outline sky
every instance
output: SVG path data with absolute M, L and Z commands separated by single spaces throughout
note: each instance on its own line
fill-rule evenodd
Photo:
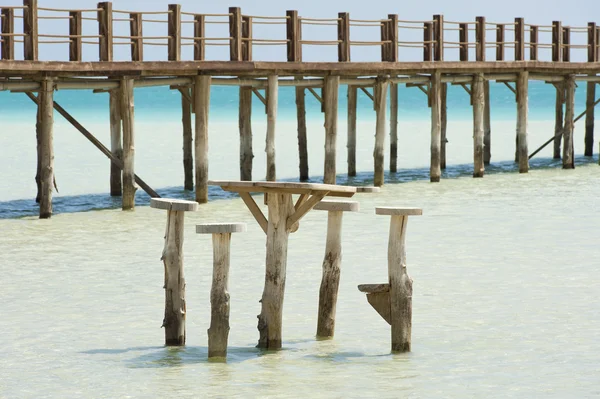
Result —
M 286 10 L 298 10 L 301 17 L 336 18 L 338 12 L 350 12 L 350 19 L 384 19 L 389 14 L 398 14 L 400 20 L 431 20 L 433 14 L 443 14 L 447 21 L 470 22 L 480 15 L 486 17 L 488 22 L 514 22 L 514 17 L 523 17 L 526 23 L 550 26 L 553 20 L 561 20 L 564 25 L 583 27 L 596 17 L 600 24 L 600 2 L 591 0 L 573 0 L 568 2 L 555 0 L 537 1 L 519 0 L 485 1 L 459 0 L 453 1 L 433 0 L 411 3 L 387 0 L 377 1 L 305 0 L 301 2 L 289 0 L 268 0 L 202 1 L 180 0 L 183 12 L 204 13 L 227 13 L 230 6 L 241 7 L 243 15 L 284 16 Z M 168 1 L 156 0 L 117 0 L 112 2 L 114 10 L 137 11 L 162 11 L 167 9 Z M 337 61 L 337 46 L 315 46 L 303 45 L 303 56 L 305 61 Z M 269 61 L 285 61 L 285 46 L 255 45 L 253 49 L 254 60 Z M 88 0 L 39 0 L 38 7 L 74 9 L 95 9 L 97 2 Z M 336 26 L 304 26 L 302 37 L 306 40 L 337 40 Z M 40 60 L 68 60 L 68 44 L 40 43 Z M 285 39 L 285 25 L 254 25 L 254 38 L 273 39 Z M 380 46 L 353 46 L 351 52 L 352 61 L 380 61 Z M 68 20 L 45 19 L 40 21 L 39 32 L 49 34 L 68 34 Z M 351 27 L 351 40 L 379 41 L 379 27 Z M 144 60 L 166 60 L 167 47 L 144 45 Z M 166 36 L 167 24 L 146 22 L 143 27 L 145 36 Z M 422 61 L 422 49 L 401 48 L 399 54 L 401 61 Z M 207 46 L 207 59 L 223 60 L 228 58 L 228 49 L 224 46 Z M 207 27 L 207 37 L 228 37 L 227 24 L 212 24 Z M 422 41 L 422 31 L 414 29 L 400 29 L 400 41 Z M 130 59 L 130 50 L 128 45 L 115 45 L 114 60 L 126 61 Z M 129 36 L 129 24 L 125 21 L 114 21 L 114 35 Z M 97 45 L 84 45 L 83 55 L 85 60 L 96 60 L 98 56 Z M 87 19 L 82 27 L 85 35 L 97 35 L 97 22 Z M 586 61 L 586 49 L 572 49 L 572 61 Z M 586 44 L 587 36 L 583 33 L 572 33 L 572 44 Z M 448 47 L 445 51 L 445 60 L 454 60 L 458 58 L 458 49 Z M 192 59 L 192 46 L 183 46 L 182 59 Z M 458 31 L 447 31 L 445 41 L 458 41 Z M 192 24 L 183 24 L 183 36 L 192 36 Z M 540 60 L 550 60 L 550 50 L 540 49 Z M 21 1 L 9 0 L 0 0 L 1 5 L 22 5 Z M 66 13 L 52 13 L 41 10 L 39 15 L 66 17 Z M 550 33 L 540 33 L 540 42 L 551 42 Z M 147 19 L 166 20 L 166 15 L 146 15 Z M 487 59 L 495 59 L 495 50 L 491 48 L 487 50 Z M 487 42 L 495 41 L 495 32 L 488 31 Z M 506 60 L 512 59 L 514 49 L 506 49 Z M 14 22 L 18 33 L 21 29 L 22 23 L 20 19 Z M 22 45 L 17 45 L 16 52 L 18 57 L 22 57 Z M 506 41 L 512 40 L 513 32 L 506 32 Z M 94 17 L 95 13 L 84 13 L 84 17 Z M 474 59 L 474 50 L 470 50 L 470 58 Z M 183 20 L 190 20 L 192 16 L 183 16 Z M 474 40 L 474 32 L 471 32 L 470 42 Z M 126 14 L 114 15 L 125 19 Z M 225 21 L 226 17 L 211 19 Z M 61 39 L 43 38 L 39 40 L 57 40 Z

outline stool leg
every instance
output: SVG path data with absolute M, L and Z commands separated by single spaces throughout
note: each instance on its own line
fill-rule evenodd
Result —
M 406 227 L 409 216 L 398 216 L 394 215 L 391 219 L 388 252 L 388 270 L 390 289 L 391 323 L 392 352 L 409 352 L 411 348 L 412 306 L 412 279 L 408 276 L 406 266 L 405 239 Z
M 165 311 L 163 323 L 165 330 L 165 344 L 171 346 L 180 346 L 185 345 L 185 320 L 186 314 L 185 291 L 185 282 L 183 268 L 183 258 L 182 247 L 183 243 L 184 211 L 168 211 L 167 228 L 165 236 L 165 244 L 161 260 L 164 262 L 165 274 Z
M 325 255 L 322 266 L 323 272 L 319 295 L 319 306 L 317 332 L 317 337 L 334 337 L 336 305 L 340 278 L 341 248 L 342 211 L 329 211 L 328 216 L 327 237 Z
M 226 357 L 227 353 L 228 338 L 229 330 L 230 297 L 228 291 L 228 279 L 230 264 L 230 247 L 231 233 L 219 233 L 212 235 L 213 245 L 213 276 L 211 292 L 211 323 L 208 332 L 208 357 Z

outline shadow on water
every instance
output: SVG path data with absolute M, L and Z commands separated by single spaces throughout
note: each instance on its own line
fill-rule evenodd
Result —
M 54 196 L 53 201 L 53 214 L 81 212 L 109 209 L 117 209 L 121 207 L 121 197 L 112 197 L 105 193 L 70 196 Z M 0 202 L 0 219 L 7 219 L 37 216 L 40 208 L 33 198 Z M 394 184 L 425 180 L 429 180 L 429 167 L 402 169 L 395 173 L 386 172 L 385 177 L 386 184 Z M 373 172 L 362 172 L 353 177 L 349 177 L 345 173 L 337 175 L 337 184 L 348 185 L 364 186 L 373 184 Z M 442 171 L 442 179 L 451 179 L 469 177 L 473 174 L 473 163 L 466 164 L 452 165 Z M 161 197 L 194 200 L 195 196 L 194 191 L 185 190 L 180 186 L 175 187 L 168 187 L 156 190 Z M 503 161 L 486 165 L 485 174 L 518 173 L 518 164 L 512 161 Z M 530 160 L 530 169 L 554 169 L 563 167 L 561 159 L 543 158 L 535 158 Z M 215 186 L 209 186 L 209 200 L 231 199 L 238 196 L 234 193 L 226 192 Z M 576 167 L 596 163 L 598 159 L 581 155 L 575 157 Z M 150 202 L 149 196 L 139 189 L 136 195 L 136 205 L 147 206 Z M 308 182 L 315 183 L 322 183 L 322 176 L 312 176 Z M 289 182 L 297 182 L 298 178 L 279 180 Z

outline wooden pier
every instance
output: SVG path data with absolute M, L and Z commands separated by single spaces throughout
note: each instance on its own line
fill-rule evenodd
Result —
M 18 7 L 0 6 L 0 90 L 27 94 L 39 109 L 36 123 L 38 158 L 37 181 L 41 219 L 52 216 L 52 193 L 54 188 L 53 109 L 63 116 L 110 159 L 110 194 L 122 197 L 122 209 L 133 209 L 138 185 L 152 197 L 159 195 L 135 173 L 134 88 L 164 85 L 181 92 L 184 188 L 195 191 L 197 203 L 208 201 L 208 151 L 210 87 L 217 85 L 239 86 L 240 179 L 252 180 L 253 145 L 251 124 L 253 94 L 264 103 L 267 120 L 267 180 L 276 181 L 277 96 L 279 86 L 295 86 L 298 127 L 299 177 L 302 182 L 309 177 L 305 99 L 306 91 L 321 101 L 325 124 L 323 182 L 329 184 L 336 183 L 336 151 L 339 89 L 348 87 L 347 174 L 356 175 L 356 109 L 358 89 L 371 98 L 376 115 L 375 138 L 373 149 L 374 185 L 383 186 L 386 161 L 386 133 L 389 124 L 389 171 L 396 172 L 398 153 L 398 85 L 416 87 L 426 94 L 431 112 L 430 180 L 437 183 L 446 164 L 447 83 L 460 85 L 470 94 L 473 107 L 473 177 L 482 177 L 492 158 L 489 82 L 507 85 L 515 94 L 517 115 L 515 159 L 521 173 L 527 173 L 532 155 L 527 138 L 528 83 L 535 79 L 556 86 L 556 129 L 545 145 L 554 144 L 554 158 L 562 158 L 564 168 L 574 168 L 573 131 L 575 122 L 585 116 L 585 156 L 593 155 L 594 131 L 595 86 L 600 80 L 599 46 L 600 30 L 593 21 L 582 27 L 567 26 L 558 20 L 545 25 L 533 25 L 520 18 L 504 23 L 488 22 L 484 16 L 471 21 L 449 21 L 439 14 L 426 21 L 401 20 L 395 13 L 376 20 L 355 19 L 343 12 L 329 19 L 304 17 L 293 9 L 280 16 L 257 16 L 243 14 L 240 8 L 232 7 L 222 14 L 204 14 L 172 4 L 159 11 L 116 10 L 110 2 L 102 2 L 91 8 L 74 10 L 39 7 L 37 0 L 26 0 Z M 52 98 L 55 90 L 84 89 L 110 93 L 110 148 L 106 147 Z M 310 46 L 337 46 L 338 62 L 313 62 L 303 60 L 303 50 Z M 381 59 L 352 62 L 352 50 L 359 46 L 380 47 Z M 69 45 L 63 57 L 69 61 L 40 60 L 40 48 L 59 44 Z M 578 116 L 574 109 L 574 93 L 578 82 L 586 82 L 586 110 Z M 309 30 L 318 25 L 333 26 L 338 32 L 318 40 L 307 40 Z M 258 38 L 253 34 L 260 25 L 281 25 L 280 37 Z M 274 46 L 274 60 L 253 61 L 254 46 Z M 163 46 L 165 61 L 144 61 L 144 47 Z M 63 27 L 64 34 L 47 33 L 40 29 L 39 21 L 50 18 Z M 380 40 L 362 42 L 357 27 L 375 29 Z M 208 33 L 212 24 L 227 24 L 229 36 L 216 38 Z M 214 60 L 214 46 L 229 47 L 228 59 Z M 129 47 L 130 59 L 115 60 L 115 48 Z M 83 46 L 96 47 L 98 57 L 84 61 Z M 410 48 L 423 50 L 419 57 L 407 55 Z M 147 29 L 164 31 L 160 36 L 144 34 Z M 183 57 L 188 46 L 194 50 L 190 59 Z M 570 61 L 576 51 L 585 62 Z M 91 25 L 97 34 L 83 34 Z M 388 97 L 391 115 L 386 116 Z

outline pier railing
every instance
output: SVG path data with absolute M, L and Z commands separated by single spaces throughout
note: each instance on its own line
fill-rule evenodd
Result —
M 443 61 L 445 57 L 456 57 L 461 61 L 486 61 L 486 54 L 495 51 L 495 61 L 571 61 L 572 50 L 584 52 L 588 62 L 599 61 L 600 29 L 593 21 L 582 27 L 564 26 L 559 20 L 547 25 L 526 24 L 523 18 L 516 18 L 510 23 L 487 22 L 485 17 L 477 17 L 475 21 L 448 21 L 441 15 L 434 15 L 431 20 L 421 21 L 402 20 L 394 13 L 380 19 L 355 19 L 345 12 L 340 13 L 334 18 L 313 18 L 300 16 L 296 10 L 289 10 L 282 16 L 266 16 L 244 15 L 239 7 L 232 7 L 224 14 L 206 14 L 183 11 L 180 5 L 172 4 L 165 11 L 135 11 L 114 9 L 111 2 L 100 2 L 95 8 L 81 9 L 65 9 L 38 7 L 38 0 L 23 0 L 23 6 L 0 6 L 0 55 L 2 60 L 38 60 L 39 48 L 59 44 L 67 44 L 69 61 L 82 61 L 83 46 L 97 47 L 97 61 L 112 61 L 115 46 L 130 46 L 130 61 L 144 61 L 144 48 L 151 46 L 165 46 L 166 59 L 173 61 L 182 60 L 182 48 L 193 45 L 193 60 L 200 61 L 216 58 L 211 49 L 214 45 L 229 47 L 229 61 L 251 61 L 254 46 L 274 46 L 280 48 L 270 53 L 291 62 L 301 62 L 303 50 L 306 46 L 337 46 L 338 62 L 350 62 L 353 49 L 360 46 L 372 46 L 381 48 L 381 59 L 368 61 L 398 62 L 407 61 Z M 259 25 L 280 25 L 282 29 L 278 37 L 254 37 L 253 30 Z M 319 26 L 337 27 L 337 33 L 333 32 L 316 40 L 305 39 L 310 29 Z M 207 27 L 214 24 L 228 25 L 228 36 L 209 36 Z M 48 32 L 38 27 L 42 20 L 57 20 L 65 23 L 60 26 L 56 23 Z M 362 28 L 372 29 L 370 37 L 378 36 L 379 40 L 361 40 Z M 144 27 L 150 26 L 152 32 L 165 32 L 160 35 L 144 35 Z M 422 56 L 415 59 L 414 53 L 405 49 L 423 49 Z M 22 53 L 17 55 L 16 44 L 22 47 Z M 508 50 L 513 52 L 512 57 L 507 56 Z

